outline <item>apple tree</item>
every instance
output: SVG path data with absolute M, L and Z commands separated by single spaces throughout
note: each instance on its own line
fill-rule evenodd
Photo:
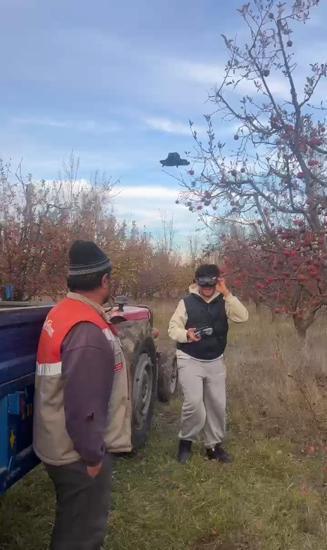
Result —
M 229 270 L 234 273 L 238 270 L 239 274 L 234 281 L 247 281 L 247 293 L 259 294 L 261 299 L 275 310 L 290 313 L 299 332 L 304 333 L 314 318 L 316 312 L 327 302 L 326 289 L 327 268 L 326 263 L 327 185 L 327 128 L 325 122 L 326 109 L 319 86 L 327 75 L 327 63 L 313 62 L 306 68 L 299 55 L 296 36 L 302 25 L 309 22 L 311 12 L 319 6 L 319 0 L 291 0 L 283 2 L 272 0 L 251 0 L 238 10 L 243 22 L 246 36 L 243 42 L 223 36 L 228 57 L 222 82 L 208 96 L 213 105 L 213 113 L 205 116 L 208 126 L 206 140 L 191 124 L 196 150 L 191 168 L 179 178 L 182 188 L 178 201 L 197 214 L 207 225 L 216 227 L 217 222 L 240 224 L 246 228 L 246 234 L 242 241 L 225 239 L 224 245 L 226 261 L 235 264 Z M 233 127 L 233 138 L 224 143 L 219 137 L 219 127 Z

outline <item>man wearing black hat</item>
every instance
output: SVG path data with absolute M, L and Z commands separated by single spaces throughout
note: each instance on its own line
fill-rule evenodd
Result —
M 109 505 L 112 470 L 111 452 L 126 452 L 131 450 L 131 415 L 126 366 L 118 338 L 102 307 L 109 298 L 111 266 L 110 260 L 95 243 L 87 241 L 76 241 L 70 249 L 69 258 L 68 295 L 49 312 L 41 333 L 37 357 L 34 412 L 34 450 L 45 465 L 47 471 L 55 486 L 57 501 L 55 523 L 50 546 L 52 550 L 100 550 L 105 534 Z
M 231 461 L 231 457 L 223 448 L 221 444 L 225 433 L 226 390 L 225 386 L 226 372 L 223 356 L 227 343 L 228 319 L 237 322 L 245 322 L 248 318 L 248 312 L 238 299 L 231 294 L 220 274 L 218 267 L 214 264 L 203 264 L 195 271 L 195 284 L 191 285 L 189 293 L 179 304 L 169 323 L 169 336 L 177 342 L 177 355 L 178 374 L 184 397 L 179 442 L 178 461 L 184 464 L 190 459 L 192 444 L 203 430 L 207 458 L 227 463 Z

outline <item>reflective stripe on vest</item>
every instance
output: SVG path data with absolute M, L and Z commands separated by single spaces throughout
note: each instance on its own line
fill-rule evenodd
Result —
M 62 362 L 54 363 L 38 363 L 37 361 L 36 368 L 36 374 L 39 376 L 56 376 L 61 375 L 62 369 Z

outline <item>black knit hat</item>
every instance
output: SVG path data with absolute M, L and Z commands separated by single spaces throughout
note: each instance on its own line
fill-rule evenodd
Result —
M 69 276 L 79 275 L 84 275 L 107 271 L 111 273 L 112 265 L 109 258 L 105 254 L 94 242 L 88 241 L 76 240 L 72 245 L 69 251 Z

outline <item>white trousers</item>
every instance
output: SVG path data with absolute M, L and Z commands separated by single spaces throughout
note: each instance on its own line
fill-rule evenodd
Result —
M 207 448 L 213 447 L 223 439 L 225 434 L 226 412 L 226 370 L 224 361 L 222 357 L 209 361 L 196 359 L 178 350 L 177 353 L 177 361 L 179 382 L 183 393 L 184 399 L 182 408 L 181 423 L 179 438 L 194 441 L 198 440 L 202 431 L 204 438 L 204 443 Z

